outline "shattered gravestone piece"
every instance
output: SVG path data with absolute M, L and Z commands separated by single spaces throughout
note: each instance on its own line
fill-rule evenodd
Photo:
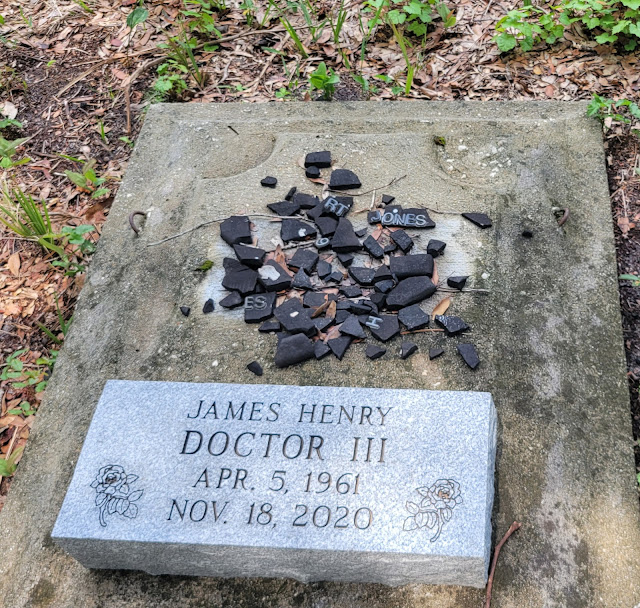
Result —
M 456 335 L 470 329 L 468 325 L 458 316 L 446 315 L 436 315 L 435 320 L 438 325 L 443 328 L 448 336 Z
M 273 260 L 269 260 L 257 271 L 259 283 L 269 292 L 274 290 L 274 292 L 288 289 L 291 285 L 292 279 L 282 266 Z
M 284 337 L 278 342 L 275 358 L 275 363 L 278 368 L 283 368 L 304 362 L 315 357 L 315 354 L 313 342 L 303 333 L 299 333 Z
M 263 375 L 263 369 L 261 365 L 256 361 L 253 361 L 246 366 L 248 370 L 255 374 L 255 375 L 259 377 Z
M 285 196 L 285 201 L 291 201 L 293 197 L 297 190 L 297 187 L 293 186 L 295 187 L 291 187 L 287 194 Z
M 375 582 L 398 586 L 413 583 L 435 583 L 484 587 L 490 558 L 496 430 L 496 413 L 489 393 L 238 384 L 108 381 L 95 411 L 77 466 L 52 534 L 53 541 L 89 568 L 134 569 L 152 573 L 228 577 L 286 577 L 305 581 L 320 580 Z M 326 354 L 326 346 L 316 346 L 301 333 L 280 339 L 275 364 L 284 367 Z M 351 340 L 346 337 L 328 342 L 339 356 Z M 246 367 L 258 375 L 262 369 L 255 360 Z M 371 573 L 371 564 L 383 560 L 385 566 Z M 473 439 L 460 447 L 460 432 Z M 260 537 L 260 552 L 255 552 L 256 535 Z
M 265 250 L 255 247 L 249 246 L 242 244 L 237 244 L 233 246 L 234 251 L 239 262 L 252 269 L 256 269 L 262 266 L 263 260 L 266 254 Z
M 329 168 L 331 165 L 331 151 L 322 151 L 320 152 L 316 152 L 310 153 L 306 155 L 304 163 L 305 167 L 314 166 L 321 168 Z
M 299 206 L 300 209 L 309 210 L 314 208 L 318 206 L 320 201 L 317 196 L 304 193 L 300 192 L 296 192 L 293 196 L 292 201 Z
M 373 257 L 378 259 L 382 259 L 384 257 L 384 253 L 383 249 L 376 239 L 369 235 L 362 243 L 363 248 Z
M 387 349 L 383 347 L 380 347 L 374 344 L 368 344 L 365 352 L 365 356 L 371 360 L 375 360 L 381 357 L 385 354 Z
M 350 314 L 347 318 L 342 324 L 339 329 L 342 334 L 350 336 L 354 338 L 358 338 L 363 339 L 367 337 L 359 321 L 357 316 L 354 314 Z
M 268 319 L 273 315 L 273 310 L 276 298 L 276 292 L 268 292 L 270 293 L 265 293 L 248 296 L 245 298 L 244 305 L 244 319 L 246 323 L 259 323 Z
M 361 296 L 362 292 L 361 288 L 356 285 L 351 286 L 345 286 L 340 288 L 340 293 L 347 298 L 353 298 Z
M 329 248 L 331 244 L 331 239 L 324 236 L 316 240 L 315 245 L 318 250 L 321 250 Z
M 411 305 L 416 304 L 429 297 L 436 291 L 436 287 L 429 278 L 420 276 L 421 277 L 410 277 L 399 282 L 388 294 L 386 300 L 386 306 L 391 310 L 397 310 Z
M 430 316 L 426 313 L 416 304 L 402 309 L 398 313 L 398 320 L 410 331 L 424 328 L 428 326 L 430 321 Z
M 400 329 L 397 317 L 396 315 L 380 315 L 380 324 L 376 323 L 377 326 L 367 324 L 373 336 L 382 342 L 386 342 L 396 335 L 400 333 Z
M 324 280 L 327 277 L 333 272 L 332 265 L 325 260 L 319 260 L 316 267 L 316 271 L 319 278 Z
M 302 269 L 311 274 L 314 270 L 319 258 L 318 254 L 309 249 L 298 249 L 292 257 L 286 264 L 291 268 L 298 269 Z
M 410 236 L 403 230 L 397 230 L 391 233 L 391 238 L 405 254 L 412 249 L 414 243 Z
M 343 357 L 353 340 L 351 336 L 346 335 L 342 335 L 342 336 L 328 340 L 327 343 L 331 350 L 338 360 L 342 360 Z
M 300 205 L 292 201 L 287 200 L 268 204 L 267 205 L 268 208 L 275 213 L 280 216 L 291 216 L 297 213 L 300 209 Z
M 369 224 L 382 224 L 383 226 L 396 227 L 429 228 L 433 228 L 436 224 L 431 219 L 426 209 L 404 209 L 397 205 L 391 205 L 382 210 L 376 210 L 368 212 L 367 219 Z
M 213 299 L 209 298 L 205 303 L 203 307 L 203 314 L 208 314 L 214 311 L 215 307 Z
M 334 234 L 338 224 L 338 220 L 333 217 L 322 215 L 313 220 L 322 236 L 331 236 Z M 327 238 L 327 246 L 330 242 Z
M 381 200 L 382 204 L 385 205 L 391 204 L 395 199 L 395 197 L 391 195 L 383 194 Z
M 401 344 L 400 355 L 400 359 L 406 359 L 416 352 L 417 352 L 418 348 L 416 344 L 411 342 L 404 342 Z
M 264 333 L 269 333 L 281 331 L 281 327 L 280 323 L 276 320 L 268 320 L 261 324 L 257 331 Z
M 283 219 L 281 223 L 281 231 L 280 236 L 285 243 L 292 241 L 303 241 L 316 236 L 317 230 L 312 225 L 296 219 Z
M 464 287 L 468 279 L 468 275 L 463 276 L 452 276 L 447 279 L 447 285 L 452 288 L 457 289 L 461 291 Z
M 190 313 L 190 307 L 186 306 L 182 305 L 184 306 L 180 306 L 180 312 L 184 315 L 182 316 L 188 317 Z
M 317 179 L 319 178 L 321 173 L 319 168 L 316 166 L 310 166 L 306 168 L 305 173 L 306 177 L 310 179 Z
M 283 303 L 275 309 L 275 316 L 285 330 L 291 333 L 303 333 L 309 336 L 315 335 L 317 331 L 314 323 L 310 315 L 310 310 L 304 307 L 302 301 L 297 298 L 291 298 Z
M 253 293 L 255 291 L 257 282 L 259 277 L 258 272 L 246 266 L 235 259 L 231 258 L 224 258 L 223 262 L 223 266 L 225 270 L 225 275 L 222 281 L 222 285 L 225 289 L 238 292 L 243 296 Z
M 443 254 L 446 247 L 446 243 L 442 241 L 434 239 L 431 239 L 427 245 L 427 253 L 433 257 L 437 257 Z
M 354 256 L 348 253 L 338 253 L 337 255 L 338 259 L 343 265 L 345 268 L 349 267 L 352 263 L 354 259 Z
M 429 351 L 429 359 L 432 360 L 437 358 L 443 354 L 445 352 L 443 348 L 431 348 Z
M 318 360 L 323 358 L 327 355 L 332 352 L 330 347 L 324 342 L 319 340 L 314 343 L 314 350 L 315 358 Z
M 492 226 L 492 222 L 489 216 L 483 213 L 462 213 L 462 217 L 470 221 L 477 226 L 484 229 Z
M 275 188 L 277 184 L 277 180 L 276 178 L 271 176 L 268 176 L 264 178 L 260 182 L 263 187 Z
M 462 357 L 466 364 L 472 369 L 476 369 L 480 362 L 476 349 L 474 345 L 470 343 L 462 343 L 457 346 L 457 351 Z
M 240 293 L 236 291 L 233 291 L 219 302 L 220 306 L 225 308 L 232 309 L 240 306 L 244 303 L 244 299 Z
M 366 286 L 373 285 L 374 279 L 376 273 L 376 269 L 372 268 L 362 267 L 352 265 L 348 269 L 349 276 L 355 281 L 361 285 Z
M 323 213 L 338 218 L 346 216 L 353 204 L 353 198 L 350 199 L 350 204 L 347 202 L 343 202 L 334 197 L 330 196 L 325 199 L 322 202 Z
M 340 218 L 331 242 L 331 245 L 334 251 L 338 253 L 348 253 L 360 250 L 361 246 L 360 242 L 354 231 L 352 224 L 347 218 Z
M 418 276 L 425 276 L 432 277 L 434 265 L 432 256 L 428 254 L 415 254 L 411 255 L 390 257 L 390 273 L 394 275 L 401 280 L 409 277 Z
M 361 183 L 355 172 L 345 169 L 337 169 L 332 171 L 330 177 L 329 188 L 333 190 L 341 190 L 356 189 L 361 187 Z
M 310 278 L 304 269 L 300 268 L 294 276 L 292 283 L 292 287 L 296 289 L 304 289 L 306 290 L 314 288 Z
M 220 225 L 220 234 L 222 239 L 231 246 L 240 243 L 251 243 L 252 239 L 249 218 L 246 216 L 231 216 L 223 221 Z

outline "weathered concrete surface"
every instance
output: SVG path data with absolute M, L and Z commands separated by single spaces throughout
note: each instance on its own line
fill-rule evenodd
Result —
M 153 106 L 103 235 L 64 348 L 0 522 L 0 603 L 8 607 L 260 606 L 289 607 L 478 607 L 482 591 L 448 587 L 413 586 L 395 589 L 374 585 L 316 583 L 309 585 L 277 580 L 228 580 L 149 576 L 140 573 L 87 571 L 51 544 L 50 534 L 99 394 L 107 378 L 186 381 L 291 383 L 491 391 L 500 420 L 494 535 L 501 536 L 515 518 L 524 526 L 503 549 L 494 587 L 494 607 L 632 607 L 640 602 L 640 523 L 634 479 L 610 212 L 599 126 L 585 117 L 583 104 L 469 104 L 425 103 Z M 434 214 L 439 226 L 427 235 L 450 240 L 441 270 L 470 269 L 474 286 L 489 288 L 489 295 L 456 295 L 454 310 L 470 322 L 483 362 L 475 374 L 464 368 L 447 340 L 447 354 L 429 363 L 425 350 L 446 340 L 426 333 L 416 338 L 422 352 L 405 361 L 390 356 L 372 363 L 354 346 L 341 363 L 332 359 L 280 371 L 271 364 L 275 340 L 245 326 L 237 314 L 200 314 L 205 296 L 215 295 L 216 272 L 209 277 L 190 271 L 207 256 L 219 262 L 229 251 L 219 240 L 217 225 L 152 248 L 148 244 L 212 218 L 249 210 L 258 211 L 284 195 L 290 185 L 306 186 L 295 160 L 303 153 L 327 148 L 361 177 L 366 190 L 406 173 L 408 177 L 384 191 L 411 202 L 454 211 L 487 211 L 495 228 L 482 232 L 452 216 Z M 127 225 L 127 214 L 134 209 L 151 210 L 142 235 L 137 239 Z M 255 357 L 265 364 L 265 376 L 255 379 L 243 367 Z M 559 229 L 552 210 L 552 206 L 571 208 L 570 222 Z M 258 187 L 258 180 L 271 173 L 280 179 L 277 191 Z M 194 313 L 186 320 L 176 307 L 191 303 Z M 445 150 L 432 144 L 434 135 L 447 137 Z M 524 227 L 534 230 L 533 240 L 520 237 Z M 450 249 L 459 251 L 453 263 L 445 262 Z M 369 205 L 367 196 L 356 207 Z

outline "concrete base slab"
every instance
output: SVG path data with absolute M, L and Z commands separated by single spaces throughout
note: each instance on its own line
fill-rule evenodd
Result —
M 483 591 L 449 587 L 410 586 L 396 589 L 367 584 L 318 583 L 307 585 L 286 580 L 155 577 L 139 573 L 86 570 L 52 544 L 50 535 L 99 395 L 107 379 L 261 383 L 490 391 L 500 418 L 493 535 L 501 536 L 515 518 L 524 524 L 502 551 L 495 583 L 493 606 L 507 608 L 544 607 L 634 607 L 640 600 L 640 521 L 635 483 L 609 200 L 599 125 L 586 118 L 582 103 L 416 103 L 160 105 L 152 107 L 102 237 L 68 337 L 0 521 L 0 598 L 9 607 L 253 606 L 356 607 L 476 607 L 482 602 Z M 203 301 L 221 296 L 222 257 L 229 254 L 215 224 L 156 246 L 149 245 L 205 221 L 235 213 L 264 211 L 266 203 L 281 200 L 290 186 L 315 194 L 295 161 L 305 153 L 330 148 L 341 165 L 357 172 L 366 190 L 408 176 L 380 192 L 445 211 L 489 213 L 495 226 L 482 232 L 456 215 L 433 214 L 438 226 L 426 236 L 456 243 L 439 264 L 440 275 L 471 274 L 469 286 L 488 289 L 489 294 L 457 294 L 454 308 L 470 325 L 483 363 L 472 373 L 455 353 L 455 340 L 427 333 L 414 336 L 421 351 L 406 361 L 386 357 L 371 363 L 355 344 L 341 362 L 331 358 L 278 371 L 272 363 L 276 340 L 244 325 L 240 313 L 200 314 Z M 140 209 L 150 212 L 139 238 L 128 227 L 128 213 Z M 364 225 L 370 197 L 360 197 L 351 215 Z M 266 373 L 259 380 L 244 369 L 253 358 L 262 361 Z M 557 225 L 553 207 L 570 208 L 570 219 L 562 228 Z M 191 272 L 206 258 L 215 261 L 214 269 L 207 274 Z M 266 174 L 280 179 L 276 191 L 258 186 Z M 427 349 L 443 345 L 448 353 L 429 362 Z M 260 224 L 262 246 L 278 227 Z M 178 313 L 179 305 L 193 306 L 189 319 Z M 446 147 L 435 145 L 434 136 L 446 138 Z M 522 238 L 524 228 L 534 231 L 533 239 Z M 397 350 L 399 337 L 387 345 Z

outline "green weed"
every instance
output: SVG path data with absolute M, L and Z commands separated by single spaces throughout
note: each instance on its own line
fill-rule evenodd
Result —
M 310 74 L 309 81 L 311 90 L 317 89 L 323 92 L 323 99 L 329 101 L 332 99 L 335 92 L 335 85 L 339 83 L 340 80 L 338 75 L 331 69 L 327 70 L 326 62 L 321 62 L 315 71 Z
M 72 157 L 64 157 L 82 163 L 81 173 L 75 172 L 67 170 L 63 173 L 76 185 L 78 189 L 91 195 L 91 198 L 97 198 L 101 196 L 108 195 L 110 191 L 109 189 L 100 187 L 106 182 L 106 178 L 102 177 L 98 177 L 94 169 L 96 161 L 93 159 L 83 162 L 78 159 L 72 159 Z

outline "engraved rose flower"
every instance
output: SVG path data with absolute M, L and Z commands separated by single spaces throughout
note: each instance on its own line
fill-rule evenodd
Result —
M 111 515 L 116 513 L 128 518 L 135 518 L 138 513 L 138 507 L 133 503 L 139 500 L 144 490 L 132 490 L 130 485 L 138 479 L 137 475 L 131 474 L 127 475 L 123 467 L 119 465 L 108 465 L 101 468 L 90 486 L 96 490 L 95 504 L 99 509 L 99 520 L 101 526 L 106 527 L 105 515 Z
M 434 542 L 440 535 L 443 525 L 451 519 L 455 507 L 462 502 L 460 484 L 452 479 L 439 479 L 433 485 L 417 488 L 416 491 L 423 497 L 419 504 L 407 500 L 406 508 L 412 515 L 405 520 L 403 530 L 413 530 L 421 528 L 433 529 L 437 527 L 437 531 L 430 541 Z

